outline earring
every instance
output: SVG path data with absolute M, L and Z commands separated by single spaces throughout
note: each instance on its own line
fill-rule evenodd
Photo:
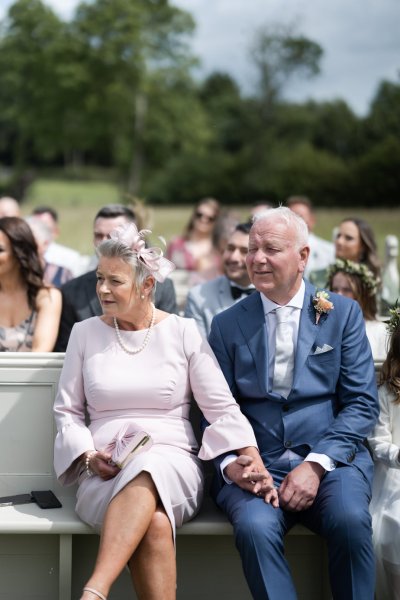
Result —
M 145 295 L 143 294 L 142 293 L 140 297 L 142 301 L 143 300 L 145 299 Z

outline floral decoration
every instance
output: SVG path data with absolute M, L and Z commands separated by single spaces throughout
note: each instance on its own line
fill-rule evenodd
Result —
M 397 299 L 393 307 L 389 311 L 390 315 L 390 319 L 386 324 L 389 333 L 394 333 L 394 332 L 400 325 L 400 310 L 399 299 Z
M 327 314 L 334 309 L 333 303 L 329 300 L 329 296 L 328 292 L 322 290 L 317 292 L 313 299 L 313 303 L 316 313 L 316 323 L 317 325 L 322 314 Z

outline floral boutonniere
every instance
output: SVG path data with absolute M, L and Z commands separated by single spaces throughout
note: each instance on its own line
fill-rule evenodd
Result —
M 313 298 L 313 303 L 316 313 L 316 323 L 317 325 L 322 314 L 328 314 L 334 307 L 333 303 L 329 299 L 329 294 L 325 291 L 318 291 Z

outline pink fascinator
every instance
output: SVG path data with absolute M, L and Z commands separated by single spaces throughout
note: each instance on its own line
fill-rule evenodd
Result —
M 163 251 L 158 247 L 152 247 L 146 248 L 144 239 L 147 235 L 151 234 L 151 230 L 143 230 L 139 231 L 134 223 L 128 223 L 113 230 L 110 234 L 110 238 L 123 244 L 130 248 L 137 256 L 138 260 L 143 263 L 148 270 L 158 282 L 163 282 L 175 268 L 174 264 L 163 256 Z

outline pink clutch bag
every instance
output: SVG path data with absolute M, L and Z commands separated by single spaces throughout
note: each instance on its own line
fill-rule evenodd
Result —
M 134 423 L 126 423 L 121 429 L 105 450 L 107 452 L 112 453 L 111 462 L 118 466 L 121 469 L 125 467 L 128 462 L 138 454 L 149 449 L 152 445 L 152 439 L 150 435 L 136 426 Z

